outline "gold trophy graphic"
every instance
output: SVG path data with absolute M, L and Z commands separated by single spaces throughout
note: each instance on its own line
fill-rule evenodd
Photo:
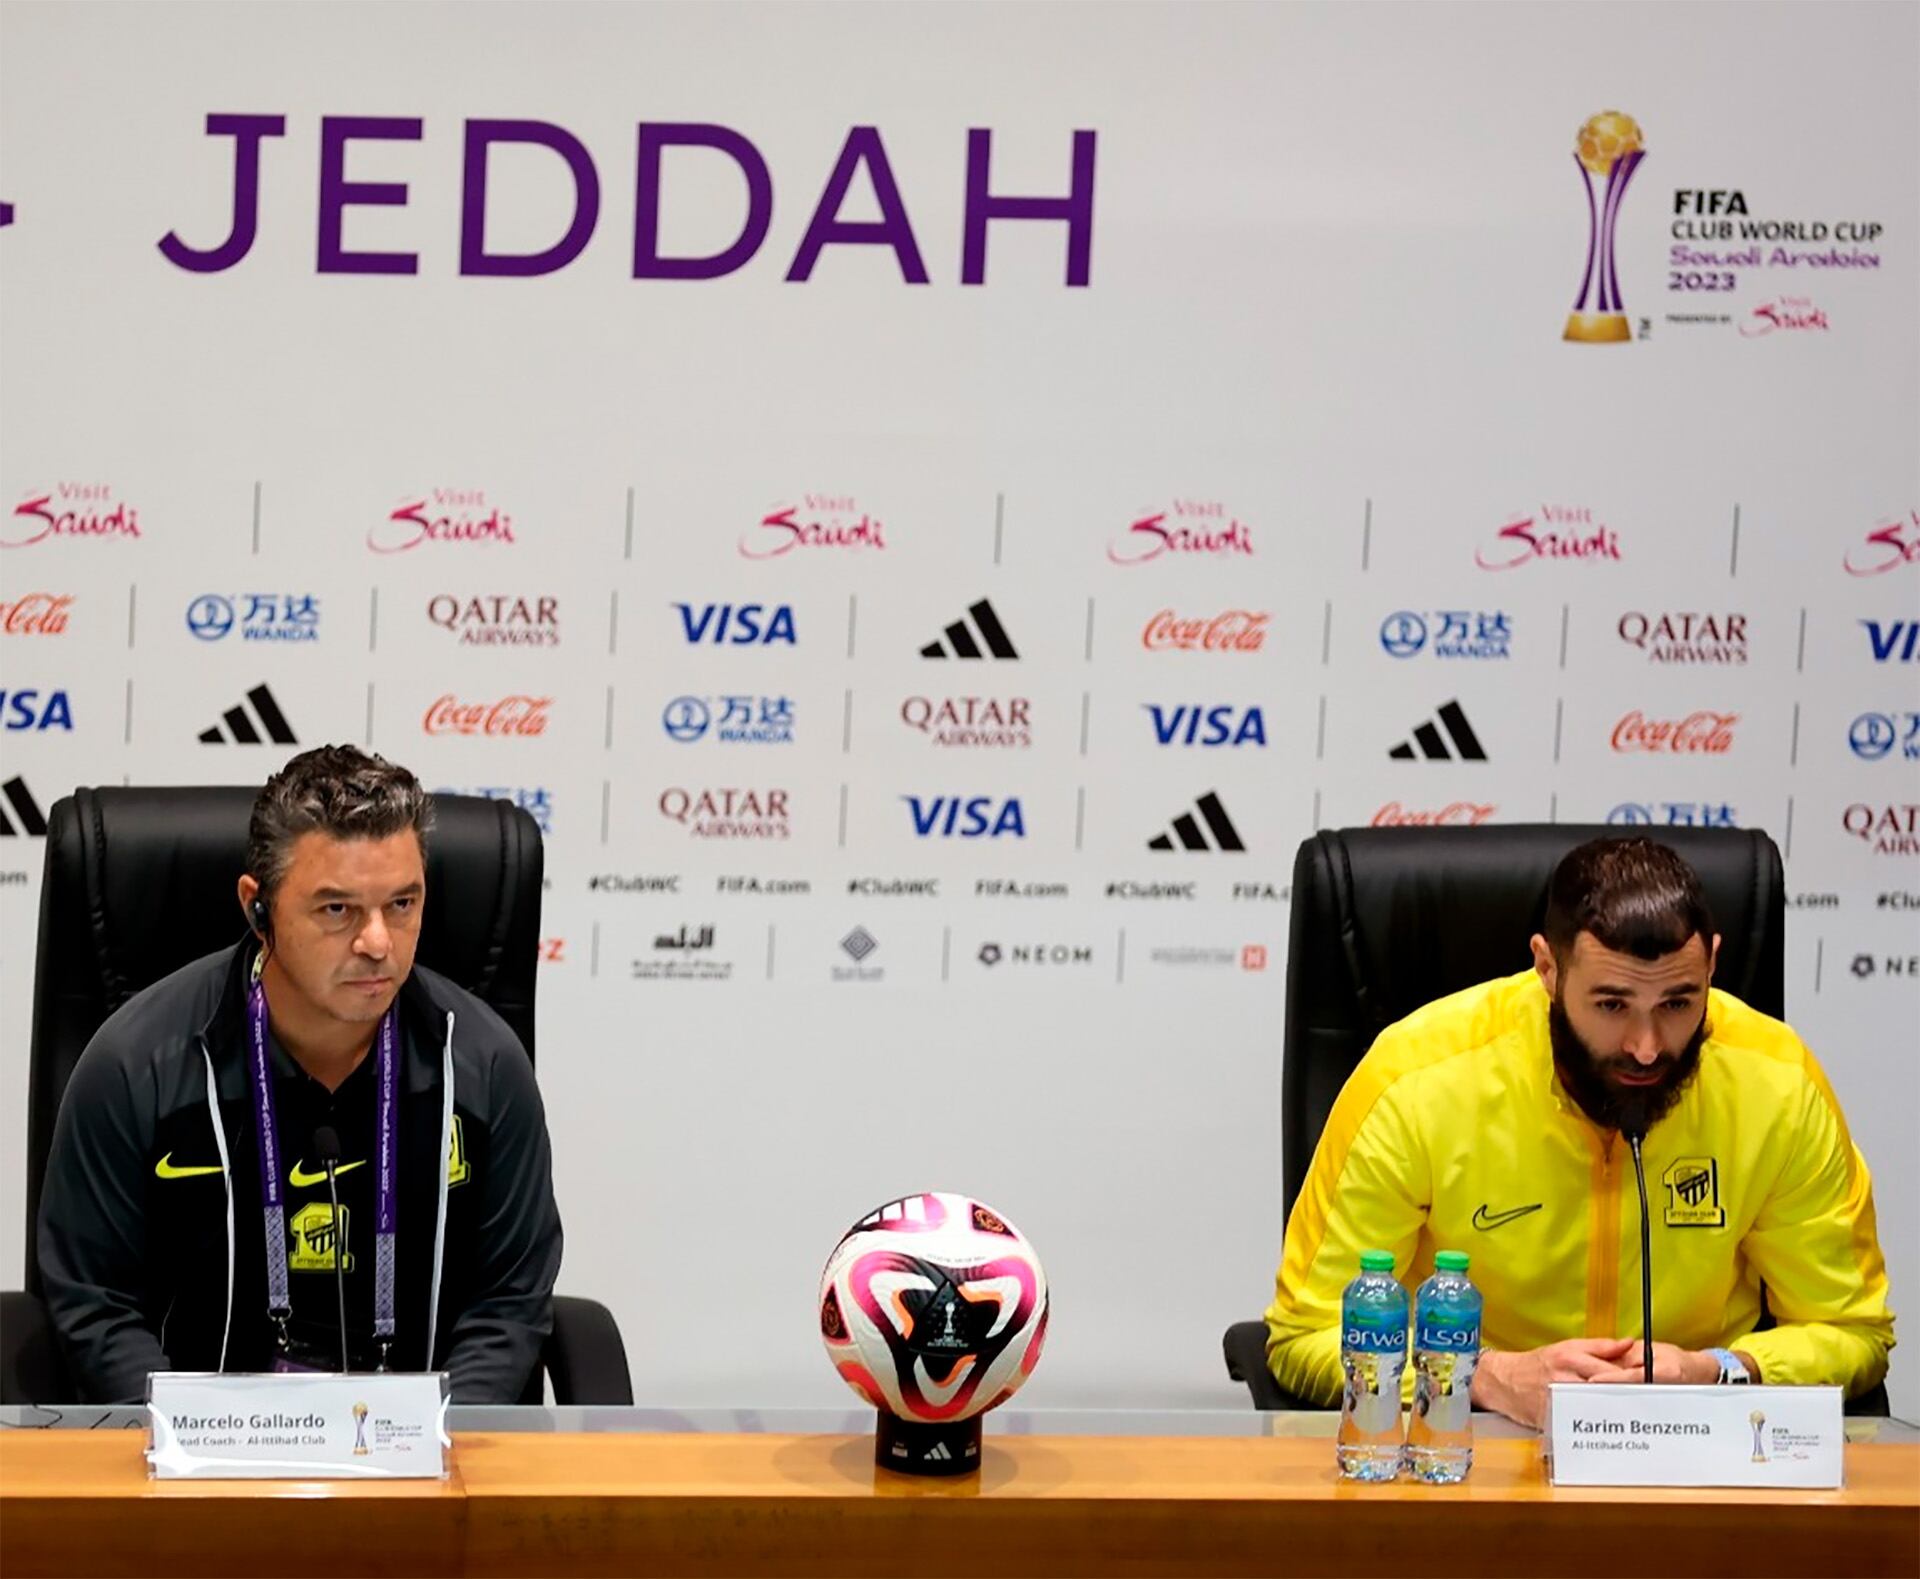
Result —
M 1763 1433 L 1766 1420 L 1766 1416 L 1763 1411 L 1757 1410 L 1750 1413 L 1749 1420 L 1753 1434 L 1753 1442 L 1752 1463 L 1764 1463 L 1768 1461 L 1763 1441 Z
M 370 1451 L 365 1441 L 365 1430 L 369 1409 L 365 1402 L 356 1402 L 352 1407 L 352 1413 L 355 1421 L 356 1435 L 353 1454 L 357 1456 L 367 1455 Z
M 1642 131 L 1631 116 L 1609 109 L 1589 118 L 1578 134 L 1574 157 L 1587 195 L 1590 220 L 1589 247 L 1581 291 L 1564 327 L 1564 340 L 1586 343 L 1627 342 L 1632 336 L 1622 307 L 1615 263 L 1615 235 L 1620 205 L 1633 174 L 1644 155 Z M 1604 183 L 1596 193 L 1595 177 Z

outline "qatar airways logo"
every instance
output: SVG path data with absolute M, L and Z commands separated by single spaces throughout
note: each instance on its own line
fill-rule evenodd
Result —
M 74 594 L 24 593 L 9 603 L 0 603 L 0 634 L 9 635 L 57 636 L 66 632 Z
M 1510 570 L 1539 560 L 1622 560 L 1618 532 L 1598 519 L 1590 507 L 1546 504 L 1532 514 L 1518 515 L 1496 531 L 1491 542 L 1475 549 L 1475 562 L 1482 570 Z
M 137 510 L 114 498 L 110 485 L 64 481 L 51 490 L 34 491 L 14 507 L 11 516 L 0 527 L 0 548 L 17 548 L 35 545 L 53 537 L 140 538 Z
M 1147 623 L 1141 638 L 1143 647 L 1149 651 L 1256 652 L 1262 650 L 1271 614 L 1243 609 L 1230 609 L 1209 617 L 1185 619 L 1169 608 L 1160 610 Z
M 1611 736 L 1612 749 L 1617 753 L 1654 753 L 1724 755 L 1730 751 L 1734 742 L 1734 726 L 1739 722 L 1740 714 L 1698 710 L 1679 720 L 1649 720 L 1639 710 L 1625 714 L 1614 726 Z
M 449 693 L 441 696 L 428 708 L 423 720 L 423 732 L 430 736 L 452 735 L 525 738 L 542 736 L 546 730 L 551 698 L 512 694 L 492 702 L 466 703 Z
M 1863 542 L 1848 550 L 1844 559 L 1844 567 L 1849 574 L 1859 577 L 1879 575 L 1898 568 L 1920 562 L 1920 509 L 1909 511 L 1905 517 L 1883 520 L 1865 534 Z
M 805 493 L 797 505 L 781 505 L 761 518 L 757 525 L 742 534 L 738 546 L 739 556 L 751 560 L 777 559 L 800 549 L 833 549 L 857 552 L 866 550 L 883 551 L 886 547 L 883 522 L 861 506 L 851 494 Z
M 1369 821 L 1374 827 L 1405 826 L 1478 826 L 1490 820 L 1498 810 L 1497 804 L 1466 801 L 1455 801 L 1438 808 L 1426 809 L 1405 808 L 1399 801 L 1390 801 L 1379 808 Z
M 1130 566 L 1148 563 L 1169 556 L 1210 559 L 1249 557 L 1255 553 L 1250 526 L 1236 517 L 1221 501 L 1177 497 L 1167 508 L 1137 518 L 1108 546 L 1107 557 L 1115 565 Z
M 382 521 L 368 528 L 367 547 L 374 552 L 386 554 L 407 552 L 429 543 L 512 544 L 516 541 L 510 515 L 490 504 L 483 490 L 463 488 L 438 488 L 406 496 Z

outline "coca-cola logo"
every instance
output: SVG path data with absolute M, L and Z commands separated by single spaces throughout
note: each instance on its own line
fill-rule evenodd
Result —
M 1498 810 L 1496 804 L 1465 801 L 1455 801 L 1435 809 L 1417 809 L 1404 807 L 1399 801 L 1390 801 L 1379 808 L 1370 820 L 1372 826 L 1478 826 L 1490 820 Z
M 1843 561 L 1848 574 L 1860 577 L 1878 575 L 1905 565 L 1920 562 L 1920 508 L 1908 512 L 1907 517 L 1883 520 L 1865 534 L 1864 542 L 1849 550 Z
M 1617 624 L 1617 637 L 1642 652 L 1650 663 L 1706 663 L 1742 665 L 1748 661 L 1747 614 L 1741 613 L 1670 612 L 1648 613 L 1635 610 L 1622 614 Z
M 1610 736 L 1614 752 L 1661 752 L 1673 754 L 1726 754 L 1733 746 L 1733 731 L 1740 714 L 1698 710 L 1678 720 L 1651 720 L 1635 709 L 1617 721 Z
M 798 505 L 783 505 L 763 516 L 756 525 L 742 534 L 737 548 L 741 557 L 753 560 L 773 559 L 804 548 L 883 551 L 886 547 L 883 522 L 859 505 L 854 495 L 805 493 Z
M 430 598 L 426 609 L 428 621 L 457 636 L 461 645 L 479 646 L 553 647 L 559 644 L 557 597 L 505 595 L 465 596 L 442 594 Z
M 1496 531 L 1492 543 L 1475 548 L 1475 562 L 1482 570 L 1510 570 L 1537 560 L 1622 560 L 1618 532 L 1597 519 L 1592 508 L 1543 504 L 1535 513 L 1515 517 Z
M 1124 566 L 1142 565 L 1169 555 L 1216 558 L 1254 555 L 1250 526 L 1233 515 L 1221 501 L 1179 498 L 1170 507 L 1135 518 L 1106 550 L 1111 563 Z
M 440 696 L 428 709 L 423 720 L 423 731 L 430 736 L 448 735 L 537 737 L 545 734 L 551 698 L 516 693 L 491 702 L 465 703 L 450 693 Z
M 74 596 L 37 592 L 24 594 L 9 603 L 0 603 L 0 633 L 7 635 L 27 635 L 52 636 L 65 633 Z
M 483 490 L 459 488 L 435 488 L 422 495 L 408 495 L 384 520 L 368 528 L 367 547 L 375 553 L 405 553 L 426 543 L 509 544 L 516 542 L 510 515 L 489 503 Z
M 0 549 L 31 546 L 52 537 L 139 537 L 138 513 L 123 501 L 113 501 L 112 489 L 105 484 L 59 483 L 54 490 L 31 494 L 15 506 L 10 519 L 0 527 Z
M 1149 620 L 1142 634 L 1142 646 L 1151 651 L 1255 652 L 1261 650 L 1267 634 L 1270 613 L 1234 608 L 1208 617 L 1182 618 L 1168 607 L 1159 611 Z
M 733 787 L 689 789 L 676 786 L 662 791 L 658 803 L 659 814 L 680 825 L 692 838 L 784 840 L 791 836 L 788 791 L 782 788 L 757 789 Z
M 1841 824 L 1847 833 L 1867 844 L 1877 854 L 1904 855 L 1920 855 L 1920 802 L 1876 804 L 1853 803 L 1844 808 Z
M 910 696 L 901 703 L 900 720 L 935 746 L 954 748 L 1024 749 L 1032 746 L 1031 703 L 1029 697 Z

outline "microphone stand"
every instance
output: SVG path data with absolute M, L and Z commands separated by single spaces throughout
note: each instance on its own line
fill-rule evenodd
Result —
M 1643 1374 L 1646 1385 L 1652 1385 L 1654 1380 L 1654 1364 L 1651 1346 L 1652 1314 L 1649 1211 L 1642 1152 L 1643 1135 L 1631 1132 L 1627 1137 L 1635 1166 L 1640 1209 L 1640 1237 L 1642 1284 L 1643 1352 Z
M 343 1230 L 337 1191 L 337 1170 L 342 1148 L 337 1132 L 330 1126 L 322 1126 L 314 1131 L 313 1142 L 326 1174 L 332 1217 L 333 1268 L 336 1291 L 340 1345 L 340 1372 L 344 1375 L 350 1371 L 345 1298 L 342 1242 Z

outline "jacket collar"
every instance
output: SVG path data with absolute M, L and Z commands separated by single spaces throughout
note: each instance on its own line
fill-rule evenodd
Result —
M 213 1010 L 198 1032 L 220 1073 L 221 1096 L 234 1096 L 245 1090 L 246 998 L 259 945 L 249 933 L 231 949 Z M 433 1089 L 440 1080 L 442 1050 L 448 1035 L 448 1008 L 438 1002 L 418 960 L 398 993 L 404 1088 L 413 1093 Z

